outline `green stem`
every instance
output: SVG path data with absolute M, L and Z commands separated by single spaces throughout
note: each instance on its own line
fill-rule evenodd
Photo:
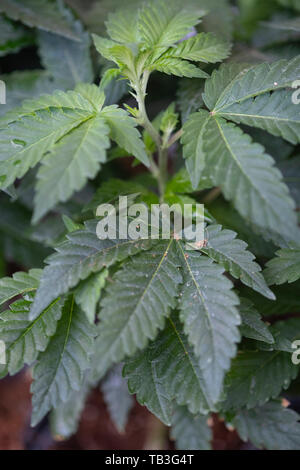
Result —
M 183 133 L 183 129 L 182 128 L 174 134 L 171 137 L 168 143 L 168 147 L 170 147 L 181 138 Z
M 149 72 L 144 72 L 142 80 L 137 80 L 137 83 L 132 85 L 136 92 L 136 97 L 140 114 L 140 123 L 149 134 L 155 143 L 157 147 L 159 159 L 158 167 L 156 164 L 152 156 L 149 156 L 150 162 L 150 168 L 152 173 L 157 180 L 159 189 L 160 197 L 160 201 L 163 202 L 165 192 L 165 188 L 167 177 L 167 165 L 168 153 L 166 148 L 163 148 L 163 144 L 162 139 L 159 132 L 155 128 L 151 122 L 148 116 L 145 104 L 146 90 L 149 77 Z
M 160 196 L 160 201 L 162 204 L 164 197 L 166 184 L 168 173 L 168 150 L 164 148 L 160 147 L 159 150 L 159 176 L 158 180 Z

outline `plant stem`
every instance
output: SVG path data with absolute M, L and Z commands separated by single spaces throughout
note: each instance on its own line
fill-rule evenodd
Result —
M 168 169 L 168 150 L 161 147 L 160 146 L 159 153 L 159 177 L 158 182 L 159 186 L 160 198 L 160 202 L 162 203 L 164 198 L 166 182 L 167 181 Z
M 149 77 L 149 72 L 145 72 L 142 80 L 137 80 L 137 84 L 132 85 L 136 92 L 136 97 L 140 114 L 140 123 L 149 134 L 155 143 L 158 151 L 159 162 L 157 167 L 152 156 L 149 156 L 150 162 L 151 167 L 150 168 L 152 173 L 157 180 L 159 189 L 160 197 L 160 201 L 163 202 L 165 192 L 165 188 L 167 177 L 167 164 L 168 154 L 167 149 L 163 148 L 163 144 L 161 136 L 159 132 L 155 128 L 151 122 L 148 116 L 145 104 L 146 90 L 147 85 Z
M 176 142 L 180 139 L 183 133 L 183 129 L 181 127 L 181 129 L 171 136 L 171 137 L 168 143 L 168 147 L 170 147 Z
M 213 189 L 206 195 L 207 196 L 203 199 L 203 203 L 206 204 L 212 203 L 214 200 L 218 198 L 221 193 L 221 188 L 217 187 Z

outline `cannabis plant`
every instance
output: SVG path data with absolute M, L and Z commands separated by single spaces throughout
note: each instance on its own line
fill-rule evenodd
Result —
M 209 449 L 212 436 L 210 415 L 217 413 L 229 428 L 236 429 L 241 439 L 265 449 L 300 449 L 300 426 L 298 413 L 287 407 L 284 398 L 293 399 L 299 389 L 300 287 L 300 242 L 298 225 L 300 153 L 300 51 L 299 0 L 264 2 L 259 1 L 153 0 L 120 2 L 95 1 L 90 8 L 79 1 L 59 2 L 47 0 L 1 0 L 0 55 L 19 51 L 25 46 L 37 47 L 43 69 L 17 71 L 0 77 L 6 86 L 6 105 L 1 105 L 0 134 L 1 241 L 4 262 L 12 261 L 24 269 L 0 280 L 0 337 L 4 350 L 0 376 L 17 374 L 26 364 L 32 372 L 32 426 L 37 425 L 48 413 L 53 434 L 66 437 L 75 432 L 89 390 L 100 385 L 117 429 L 123 430 L 132 404 L 131 394 L 167 426 L 179 449 Z M 194 244 L 174 233 L 168 240 L 121 237 L 102 239 L 97 236 L 98 206 L 106 202 L 116 206 L 120 195 L 144 204 L 205 204 L 205 233 L 202 241 Z M 42 258 L 46 257 L 46 267 L 41 268 Z

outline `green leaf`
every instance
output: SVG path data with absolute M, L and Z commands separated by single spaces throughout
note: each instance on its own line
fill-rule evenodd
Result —
M 241 302 L 239 310 L 241 317 L 242 323 L 240 327 L 240 331 L 242 335 L 247 338 L 253 339 L 264 342 L 270 344 L 274 344 L 274 340 L 273 336 L 266 323 L 263 321 L 261 316 L 255 308 L 252 302 L 245 298 L 241 298 Z
M 134 72 L 131 71 L 134 67 L 134 56 L 133 52 L 131 48 L 124 45 L 114 44 L 109 49 L 105 50 L 106 57 L 111 61 L 115 62 L 120 68 L 123 74 L 130 79 L 135 80 Z
M 172 420 L 171 438 L 175 440 L 175 445 L 178 450 L 211 450 L 212 433 L 207 423 L 208 416 L 200 415 L 194 416 L 188 411 L 186 407 L 176 407 Z
M 183 146 L 183 156 L 186 161 L 186 166 L 194 189 L 196 189 L 199 183 L 201 175 L 205 166 L 204 136 L 206 131 L 206 127 L 210 121 L 210 116 L 205 110 L 200 110 L 200 111 L 189 116 L 189 118 L 183 127 L 183 135 L 181 139 L 181 142 Z
M 95 34 L 92 35 L 92 36 L 94 44 L 97 50 L 101 56 L 108 60 L 112 60 L 112 55 L 111 50 L 116 44 L 115 42 L 109 39 L 101 37 Z
M 269 285 L 275 284 L 279 285 L 287 282 L 290 283 L 297 281 L 300 277 L 300 248 L 295 247 L 290 249 L 281 249 L 276 253 L 277 257 L 268 262 L 265 269 L 264 274 Z
M 181 2 L 175 0 L 170 4 L 167 5 L 163 0 L 157 0 L 159 1 L 148 3 L 141 12 L 139 19 L 139 29 L 142 42 L 145 48 L 151 49 L 155 50 L 155 56 L 158 57 L 166 49 L 181 39 L 183 39 L 186 35 L 195 25 L 199 23 L 200 14 L 192 9 L 186 9 Z
M 16 201 L 13 204 L 5 198 L 1 197 L 0 239 L 1 252 L 7 261 L 16 263 L 28 270 L 31 266 L 42 267 L 44 259 L 50 254 L 50 250 L 44 246 L 45 239 L 44 235 L 50 236 L 47 240 L 47 244 L 50 243 L 50 237 L 61 234 L 59 226 L 51 221 L 51 229 L 48 233 L 49 226 L 45 225 L 41 228 L 39 233 L 37 228 L 33 229 L 30 224 L 32 214 L 28 208 Z
M 235 231 L 240 239 L 244 241 L 248 244 L 248 249 L 258 257 L 265 257 L 270 258 L 273 256 L 276 249 L 272 243 L 265 241 L 262 237 L 255 233 L 234 208 L 232 205 L 223 199 L 219 198 L 209 204 L 209 211 L 218 223 L 219 223 L 225 228 Z
M 271 402 L 263 406 L 250 410 L 242 410 L 233 418 L 233 424 L 236 428 L 241 438 L 245 441 L 251 441 L 256 447 L 271 450 L 299 450 L 300 444 L 300 430 L 299 415 L 293 410 L 284 408 L 280 402 Z
M 134 402 L 128 391 L 126 380 L 122 376 L 123 364 L 114 367 L 109 372 L 101 384 L 101 388 L 105 402 L 108 408 L 111 419 L 120 433 L 124 433 L 130 412 L 134 404 Z
M 293 102 L 292 97 L 293 91 L 287 90 L 280 90 L 271 94 L 268 93 L 258 96 L 254 99 L 249 99 L 223 108 L 219 115 L 237 123 L 260 128 L 268 132 L 273 135 L 281 137 L 294 144 L 300 143 L 300 119 L 297 106 Z
M 221 225 L 213 225 L 206 228 L 207 245 L 199 249 L 206 254 L 216 262 L 224 267 L 234 278 L 239 279 L 245 284 L 271 300 L 275 300 L 275 296 L 268 287 L 264 278 L 261 272 L 261 268 L 254 260 L 254 255 L 247 250 L 247 244 L 241 240 L 237 239 L 237 234 L 230 230 L 222 230 Z
M 149 345 L 146 352 L 142 352 L 130 359 L 126 361 L 123 374 L 128 380 L 128 387 L 131 394 L 136 394 L 136 398 L 139 403 L 144 406 L 167 426 L 171 425 L 173 409 L 172 397 L 167 394 L 164 385 L 164 381 L 158 377 L 157 368 L 157 340 Z
M 282 181 L 282 177 L 279 171 L 275 168 L 273 159 L 265 153 L 263 147 L 258 144 L 253 143 L 250 137 L 233 124 L 227 122 L 222 118 L 212 116 L 206 127 L 203 147 L 206 159 L 206 167 L 205 172 L 213 181 L 216 186 L 220 186 L 226 199 L 231 200 L 238 211 L 253 227 L 267 239 L 271 239 L 280 244 L 284 244 L 288 241 L 298 239 L 299 231 L 293 202 L 289 195 L 288 189 Z
M 115 141 L 118 145 L 120 147 L 124 149 L 130 154 L 134 156 L 145 165 L 149 166 L 149 161 L 144 144 L 138 131 L 136 128 L 137 124 L 135 120 L 127 114 L 125 110 L 121 109 L 114 105 L 106 107 L 102 110 L 101 114 L 105 119 L 111 131 L 111 139 Z
M 31 319 L 36 318 L 57 296 L 68 292 L 68 290 L 76 286 L 80 281 L 85 279 L 91 274 L 101 271 L 104 267 L 108 267 L 117 261 L 121 261 L 132 255 L 150 247 L 152 241 L 142 240 L 121 239 L 119 240 L 100 240 L 96 235 L 97 220 L 86 222 L 85 229 L 67 235 L 67 241 L 56 248 L 56 253 L 49 257 L 47 261 L 49 265 L 44 270 L 40 285 L 34 303 L 31 313 Z
M 37 27 L 44 30 L 67 37 L 68 38 L 78 40 L 78 36 L 73 32 L 68 23 L 63 16 L 61 7 L 57 1 L 45 0 L 1 0 L 0 11 L 6 14 L 10 18 L 14 20 L 19 21 L 31 27 Z
M 195 77 L 200 78 L 207 78 L 208 74 L 196 66 L 192 64 L 187 61 L 176 58 L 168 57 L 162 57 L 145 68 L 151 71 L 155 70 L 169 75 L 173 75 L 181 77 L 186 77 L 191 78 Z
M 223 112 L 226 108 L 236 103 L 241 103 L 246 100 L 266 93 L 291 86 L 295 80 L 299 79 L 300 69 L 300 55 L 291 60 L 281 60 L 271 64 L 265 63 L 252 67 L 248 70 L 243 72 L 236 76 L 229 84 L 225 81 L 223 90 L 219 96 L 214 106 L 214 112 L 217 113 Z M 219 79 L 215 76 L 220 72 L 217 72 L 211 78 L 212 82 Z M 208 90 L 206 88 L 205 97 Z
M 0 280 L 0 305 L 1 305 L 17 296 L 29 293 L 30 292 L 34 292 L 37 290 L 42 272 L 42 270 L 38 269 L 32 269 L 27 273 L 23 272 L 19 272 L 15 273 L 12 277 L 5 277 Z
M 294 348 L 292 346 L 294 341 L 299 340 L 300 336 L 300 319 L 296 317 L 297 318 L 292 318 L 286 319 L 282 321 L 277 321 L 270 329 L 274 337 L 275 341 L 273 348 L 278 351 L 285 351 L 291 354 L 294 352 Z
M 202 106 L 203 102 L 202 96 L 203 92 L 203 84 L 204 82 L 200 79 L 188 80 L 190 79 L 183 79 L 179 81 L 179 86 L 177 94 L 177 102 L 181 115 L 182 122 L 185 123 L 188 117 Z
M 29 99 L 36 98 L 43 94 L 52 92 L 56 88 L 50 75 L 44 70 L 27 70 L 23 71 L 16 71 L 9 74 L 1 75 L 1 79 L 6 83 L 6 106 L 0 106 L 0 127 L 8 120 L 6 118 L 10 115 L 10 111 L 18 106 L 20 106 L 24 99 Z M 15 118 L 20 117 L 16 113 Z
M 69 110 L 78 110 L 87 112 L 91 115 L 95 110 L 93 105 L 79 93 L 72 91 L 65 92 L 61 91 L 56 91 L 52 94 L 47 94 L 34 99 L 23 100 L 22 107 L 10 111 L 0 119 L 0 128 L 3 128 L 8 125 L 26 117 L 31 117 L 35 113 L 42 110 L 45 111 L 54 108 L 59 111 L 66 109 Z M 44 90 L 42 88 L 36 91 L 37 95 L 41 94 Z M 22 81 L 23 76 L 21 74 L 18 78 L 19 81 Z M 89 85 L 85 84 L 84 89 L 88 89 Z M 22 100 L 28 96 L 25 96 L 21 95 Z M 18 72 L 19 74 L 26 73 L 24 72 Z
M 231 369 L 227 376 L 225 383 L 226 385 L 227 399 L 222 405 L 222 409 L 238 409 L 245 406 L 249 409 L 262 405 L 272 398 L 277 398 L 282 391 L 287 389 L 293 379 L 295 379 L 299 371 L 299 367 L 293 365 L 290 353 L 278 351 L 267 352 L 261 351 L 240 351 L 237 357 L 233 360 Z
M 294 18 L 288 14 L 286 16 L 283 12 L 273 16 L 270 21 L 266 22 L 266 21 L 262 23 L 262 27 L 265 28 L 272 29 L 268 33 L 263 40 L 265 39 L 270 44 L 272 41 L 273 35 L 277 36 L 279 29 L 282 35 L 282 43 L 289 40 L 293 41 L 295 34 L 300 33 L 300 20 L 299 16 Z M 276 37 L 274 41 L 276 44 Z
M 128 82 L 122 78 L 120 78 L 121 71 L 117 68 L 110 68 L 105 71 L 103 75 L 99 86 L 100 90 L 104 92 L 105 96 L 105 105 L 108 106 L 119 102 L 122 97 L 128 93 Z
M 222 40 L 218 39 L 218 37 L 211 33 L 200 33 L 182 42 L 176 47 L 167 51 L 163 57 L 175 57 L 196 62 L 213 63 L 220 62 L 228 57 L 230 52 L 230 45 Z
M 93 345 L 94 330 L 89 324 L 86 318 L 74 303 L 74 299 L 71 295 L 64 304 L 62 316 L 58 323 L 56 334 L 52 338 L 48 345 L 47 349 L 39 355 L 38 361 L 33 371 L 33 382 L 31 387 L 33 408 L 32 419 L 32 425 L 35 426 L 47 414 L 50 409 L 68 401 L 72 391 L 79 391 L 83 383 L 84 375 L 84 371 L 89 367 L 90 356 Z
M 206 16 L 203 19 L 203 29 L 208 32 L 213 32 L 221 36 L 226 40 L 231 39 L 233 33 L 234 25 L 234 16 L 232 13 L 232 6 L 228 0 L 201 0 L 201 7 L 205 9 L 207 12 Z M 193 0 L 194 7 L 199 7 L 199 3 L 198 0 Z
M 169 314 L 170 308 L 176 307 L 176 297 L 182 279 L 179 270 L 175 241 L 172 239 L 159 241 L 151 250 L 136 256 L 115 275 L 106 295 L 101 302 L 99 333 L 97 340 L 97 361 L 95 373 L 100 379 L 112 364 L 121 361 L 124 357 L 133 355 L 137 350 L 146 347 L 149 339 L 153 341 L 159 330 L 163 328 L 165 323 L 165 317 Z
M 83 228 L 83 225 L 79 224 L 75 222 L 69 217 L 65 215 L 63 215 L 62 218 L 64 225 L 67 230 L 68 234 L 69 233 L 79 230 Z
M 295 201 L 298 209 L 300 206 L 300 156 L 299 156 L 280 162 L 278 166 L 284 177 L 284 180 L 287 185 L 288 186 L 292 196 Z
M 291 312 L 295 312 L 299 311 L 300 307 L 300 301 L 298 293 L 300 286 L 300 281 L 296 281 L 295 283 L 290 284 L 286 284 L 279 286 L 274 286 L 272 290 L 276 297 L 276 302 L 267 299 L 246 288 L 244 289 L 240 289 L 241 294 L 248 297 L 254 303 L 256 308 L 262 316 L 278 315 L 282 315 L 287 314 Z
M 218 70 L 214 70 L 212 74 L 210 79 L 205 82 L 205 92 L 203 98 L 207 107 L 211 110 L 213 110 L 221 96 L 226 95 L 228 89 L 229 91 L 238 77 L 242 77 L 251 67 L 250 65 L 241 63 L 229 63 L 227 64 L 222 64 Z
M 50 417 L 50 421 L 51 431 L 53 436 L 57 436 L 65 438 L 71 437 L 76 431 L 78 427 L 79 421 L 88 395 L 90 391 L 90 387 L 88 381 L 85 381 L 79 391 L 72 391 L 66 403 L 61 403 L 51 412 Z
M 150 344 L 146 350 L 139 352 L 132 358 L 127 360 L 123 373 L 128 379 L 130 393 L 137 393 L 137 399 L 145 405 L 165 423 L 170 425 L 170 401 L 175 398 L 179 405 L 187 405 L 190 412 L 194 414 L 200 413 L 205 414 L 210 410 L 211 406 L 207 397 L 203 377 L 196 358 L 182 330 L 182 325 L 176 320 L 169 318 L 165 329 L 154 342 Z M 150 375 L 148 370 L 154 371 L 154 375 Z
M 90 118 L 90 112 L 78 109 L 57 108 L 37 111 L 34 114 L 25 116 L 0 130 L 0 150 L 1 154 L 0 169 L 0 188 L 6 188 L 15 181 L 16 178 L 21 178 L 29 169 L 33 167 L 42 159 L 43 155 L 51 149 L 59 139 L 76 127 Z
M 275 340 L 271 345 L 261 341 L 256 341 L 255 345 L 259 350 L 264 351 L 281 351 L 286 352 L 292 354 L 294 351 L 292 347 L 292 344 L 294 340 L 298 339 L 299 331 L 299 325 L 294 323 L 293 326 L 297 328 L 295 328 L 294 332 L 291 331 L 292 323 L 290 325 L 290 320 L 286 320 L 284 324 L 281 322 L 276 322 L 274 325 L 270 326 L 270 332 Z
M 185 250 L 180 243 L 180 257 L 184 272 L 184 282 L 179 303 L 181 321 L 184 323 L 184 330 L 190 342 L 194 349 L 207 391 L 212 402 L 216 403 L 220 397 L 225 372 L 230 368 L 230 361 L 236 352 L 236 344 L 240 338 L 237 326 L 240 324 L 240 318 L 235 307 L 238 303 L 238 299 L 232 291 L 232 283 L 223 275 L 224 269 L 214 263 L 208 258 L 197 252 Z
M 90 55 L 90 41 L 89 34 L 85 32 L 80 21 L 75 21 L 71 16 L 70 21 L 75 34 L 80 38 L 80 41 L 75 41 L 55 34 L 44 32 L 39 32 L 38 39 L 39 51 L 44 68 L 49 72 L 54 79 L 56 87 L 65 90 L 74 88 L 76 84 L 80 82 L 89 83 L 93 81 L 94 76 L 92 63 Z M 63 68 L 60 64 L 64 64 Z
M 20 25 L 15 24 L 7 19 L 2 15 L 0 15 L 0 57 L 7 55 L 5 54 L 15 53 L 24 47 L 31 45 L 34 43 L 33 35 Z
M 101 164 L 106 162 L 106 150 L 110 147 L 109 134 L 109 128 L 103 117 L 99 116 L 90 119 L 74 130 L 52 148 L 51 152 L 45 157 L 39 170 L 37 176 L 38 180 L 36 188 L 34 222 L 39 220 L 51 209 L 59 202 L 65 202 L 71 197 L 74 192 L 82 189 L 86 184 L 88 179 L 93 179 L 101 168 Z
M 94 84 L 80 83 L 79 82 L 76 86 L 75 91 L 76 92 L 80 94 L 86 100 L 96 113 L 99 113 L 102 109 L 104 105 L 105 100 L 105 96 L 103 91 L 99 87 Z
M 139 42 L 138 23 L 138 14 L 139 12 L 137 7 L 130 7 L 130 5 L 125 8 L 120 9 L 115 13 L 110 13 L 107 20 L 106 25 L 107 31 L 112 40 L 124 44 L 134 44 Z
M 186 169 L 183 167 L 177 172 L 167 184 L 166 193 L 181 194 L 190 194 L 194 192 L 194 190 L 191 184 L 191 181 Z M 200 191 L 211 187 L 211 183 L 208 178 L 202 177 L 200 180 L 199 186 L 196 189 L 196 191 Z
M 87 317 L 91 324 L 94 324 L 96 312 L 97 305 L 98 305 L 101 293 L 104 287 L 109 273 L 106 268 L 98 273 L 93 274 L 88 278 L 80 283 L 75 292 L 75 298 L 76 302 L 81 308 L 85 313 Z
M 103 183 L 95 193 L 93 198 L 91 202 L 85 207 L 85 210 L 89 210 L 96 211 L 97 207 L 101 204 L 106 203 L 110 203 L 114 204 L 118 202 L 120 196 L 128 196 L 128 201 L 130 200 L 134 201 L 140 194 L 144 198 L 152 198 L 152 193 L 143 185 L 135 181 L 122 180 L 116 178 L 112 178 Z M 156 200 L 153 202 L 157 202 Z
M 26 293 L 26 299 L 20 299 L 16 301 L 11 305 L 9 310 L 0 314 L 0 339 L 5 342 L 6 348 L 6 366 L 0 366 L 0 376 L 3 377 L 8 373 L 13 376 L 23 368 L 24 364 L 31 365 L 36 359 L 40 351 L 44 351 L 49 343 L 50 338 L 55 334 L 57 322 L 61 316 L 61 302 L 57 299 L 46 309 L 44 310 L 38 318 L 33 321 L 29 321 L 29 314 L 33 296 Z
M 167 109 L 166 109 L 161 118 L 160 129 L 169 138 L 171 134 L 176 128 L 178 121 L 178 115 L 175 111 L 175 103 L 171 103 Z

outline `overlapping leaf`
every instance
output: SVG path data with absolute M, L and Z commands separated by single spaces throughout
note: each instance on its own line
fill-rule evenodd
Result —
M 140 15 L 139 20 L 139 29 L 142 42 L 145 48 L 156 49 L 156 54 L 159 55 L 159 51 L 164 50 L 186 36 L 186 35 L 199 21 L 199 16 L 191 9 L 185 9 L 178 0 L 174 0 L 171 4 L 167 5 L 164 1 L 160 0 L 152 2 L 145 6 Z
M 101 291 L 103 290 L 108 274 L 109 274 L 107 268 L 98 273 L 92 274 L 85 280 L 81 282 L 75 292 L 75 296 L 76 302 L 82 309 L 85 313 L 90 322 L 90 323 L 94 324 L 97 306 L 99 302 Z
M 96 235 L 97 220 L 86 222 L 85 229 L 69 234 L 66 242 L 56 248 L 56 252 L 47 260 L 49 265 L 44 270 L 40 286 L 37 293 L 31 313 L 31 318 L 36 318 L 57 296 L 67 292 L 70 289 L 78 284 L 80 280 L 84 280 L 91 274 L 109 266 L 116 261 L 120 261 L 144 249 L 148 249 L 151 245 L 149 240 L 134 240 L 130 239 L 110 240 L 100 240 Z
M 271 300 L 275 300 L 275 296 L 268 287 L 261 272 L 261 268 L 254 260 L 254 256 L 247 249 L 246 243 L 236 238 L 237 234 L 235 232 L 228 230 L 222 230 L 221 225 L 212 225 L 207 228 L 206 233 L 207 242 L 206 246 L 202 247 L 201 251 L 205 253 L 211 258 L 219 264 L 221 264 L 234 278 L 239 279 L 245 284 Z
M 157 365 L 159 358 L 157 350 L 157 341 L 149 345 L 146 352 L 139 353 L 134 357 L 128 360 L 125 365 L 123 373 L 128 379 L 128 387 L 130 392 L 136 395 L 136 399 L 140 404 L 145 406 L 166 425 L 170 427 L 172 418 L 173 408 L 172 396 L 169 396 L 164 387 L 164 380 L 158 376 Z
M 30 365 L 35 361 L 40 351 L 44 351 L 49 343 L 50 338 L 55 334 L 57 322 L 60 318 L 62 305 L 58 298 L 46 309 L 42 312 L 40 316 L 33 321 L 29 321 L 29 314 L 32 301 L 32 294 L 27 294 L 25 299 L 29 298 L 31 300 L 20 299 L 16 301 L 11 305 L 9 310 L 0 314 L 0 340 L 4 341 L 6 346 L 6 364 L 0 366 L 0 377 L 8 374 L 13 375 L 20 371 L 25 364 Z
M 63 308 L 62 316 L 58 323 L 56 334 L 51 339 L 45 352 L 41 353 L 37 363 L 34 368 L 33 375 L 34 380 L 31 389 L 33 395 L 32 402 L 33 406 L 32 425 L 36 425 L 47 413 L 52 407 L 56 408 L 61 404 L 67 402 L 73 391 L 79 391 L 83 384 L 84 374 L 88 367 L 93 346 L 94 329 L 89 324 L 85 316 L 75 304 L 73 296 L 70 296 L 66 302 Z
M 210 450 L 211 448 L 212 433 L 207 423 L 209 417 L 202 415 L 193 416 L 185 407 L 176 407 L 172 420 L 171 438 L 175 440 L 176 448 L 180 450 Z
M 180 43 L 176 48 L 169 50 L 163 55 L 169 57 L 176 57 L 187 60 L 208 63 L 213 63 L 220 62 L 228 57 L 230 50 L 230 46 L 225 42 L 220 40 L 213 34 L 200 33 Z
M 136 128 L 137 124 L 133 118 L 129 117 L 127 113 L 123 110 L 114 105 L 103 108 L 101 115 L 105 118 L 106 123 L 109 125 L 111 133 L 110 135 L 112 140 L 116 141 L 119 146 L 124 149 L 146 165 L 147 166 L 149 165 L 149 161 L 144 144 L 141 139 L 138 131 Z
M 132 8 L 130 5 L 123 9 L 119 9 L 117 12 L 109 14 L 106 24 L 107 31 L 112 40 L 120 43 L 127 44 L 133 44 L 139 42 L 138 21 L 138 15 L 139 11 L 136 5 Z
M 249 99 L 229 106 L 225 106 L 218 114 L 237 123 L 260 128 L 272 134 L 283 138 L 294 144 L 299 143 L 300 127 L 300 119 L 298 109 L 293 100 L 292 91 L 283 89 L 271 94 L 267 93 L 258 96 L 254 99 Z
M 123 363 L 112 368 L 102 382 L 101 387 L 104 399 L 108 408 L 110 416 L 117 429 L 121 433 L 125 432 L 124 431 L 128 420 L 129 414 L 134 404 L 133 398 L 130 395 L 128 389 L 126 380 L 122 376 Z
M 147 67 L 150 71 L 155 70 L 165 73 L 169 75 L 173 75 L 181 77 L 194 78 L 192 77 L 199 78 L 206 78 L 208 77 L 207 73 L 201 70 L 201 69 L 187 61 L 176 58 L 162 57 Z
M 111 365 L 122 360 L 126 356 L 133 355 L 137 350 L 145 347 L 149 340 L 153 340 L 165 323 L 165 319 L 171 308 L 176 307 L 176 297 L 178 293 L 179 285 L 182 280 L 175 245 L 175 241 L 171 239 L 158 242 L 151 250 L 134 257 L 131 262 L 115 275 L 114 279 L 101 303 L 99 334 L 97 341 L 97 357 L 95 372 L 100 379 Z
M 15 181 L 16 178 L 21 178 L 30 168 L 35 166 L 40 161 L 44 154 L 52 148 L 59 139 L 76 127 L 90 118 L 90 112 L 77 109 L 73 109 L 63 108 L 60 103 L 60 107 L 46 110 L 38 110 L 34 114 L 28 115 L 10 124 L 5 128 L 0 130 L 0 149 L 1 153 L 0 170 L 0 187 L 6 188 Z
M 268 327 L 266 323 L 262 321 L 261 315 L 259 313 L 255 308 L 252 302 L 247 299 L 242 298 L 239 310 L 241 317 L 242 323 L 240 327 L 241 334 L 245 337 L 268 343 L 272 345 L 275 342 L 271 332 Z
M 6 19 L 3 15 L 0 15 L 0 57 L 4 56 L 4 55 L 17 52 L 21 49 L 33 43 L 33 37 L 25 28 L 20 25 L 14 24 L 10 21 Z
M 297 281 L 300 277 L 300 248 L 294 247 L 296 248 L 284 249 L 279 250 L 276 254 L 278 256 L 267 263 L 267 267 L 264 273 L 268 282 L 270 285 L 275 284 L 279 285 L 287 282 L 290 283 Z
M 201 175 L 205 166 L 204 136 L 205 134 L 206 128 L 210 120 L 209 114 L 207 113 L 198 112 L 192 114 L 184 125 L 183 130 L 183 135 L 181 141 L 183 148 L 183 156 L 186 161 L 186 166 L 194 189 L 197 188 Z
M 220 396 L 222 389 L 224 374 L 229 369 L 231 358 L 236 354 L 236 344 L 240 338 L 237 326 L 240 322 L 240 318 L 236 309 L 239 300 L 232 291 L 232 284 L 223 274 L 224 270 L 221 266 L 215 265 L 213 261 L 197 252 L 186 250 L 180 244 L 180 254 L 181 262 L 184 268 L 184 279 L 179 306 L 181 320 L 184 324 L 184 330 L 188 337 L 190 343 L 194 348 L 207 390 L 212 401 L 216 403 Z
M 57 35 L 43 31 L 39 33 L 38 38 L 39 52 L 41 56 L 43 66 L 46 68 L 53 78 L 57 87 L 65 90 L 74 88 L 76 84 L 80 82 L 87 83 L 91 83 L 94 77 L 93 68 L 90 53 L 90 41 L 89 34 L 85 32 L 81 23 L 70 16 L 70 23 L 73 30 L 80 40 L 76 41 Z
M 299 415 L 293 410 L 284 408 L 280 402 L 271 402 L 263 406 L 250 410 L 242 410 L 233 418 L 233 424 L 236 428 L 241 438 L 245 441 L 251 441 L 256 447 L 271 450 L 299 450 L 300 444 L 300 428 Z
M 269 400 L 273 398 L 277 398 L 281 391 L 287 389 L 293 379 L 295 379 L 299 371 L 299 367 L 293 364 L 290 353 L 275 351 L 270 352 L 258 351 L 241 351 L 237 357 L 233 360 L 231 369 L 226 378 L 227 400 L 221 405 L 225 409 L 238 409 L 242 407 L 247 407 L 248 409 L 265 404 Z
M 12 277 L 5 277 L 0 280 L 0 305 L 1 305 L 17 296 L 26 294 L 32 292 L 36 291 L 39 285 L 39 281 L 43 270 L 36 269 L 32 269 L 27 273 L 23 272 L 19 272 L 15 273 Z
M 297 240 L 299 235 L 293 201 L 289 195 L 288 189 L 282 181 L 282 177 L 279 171 L 273 167 L 274 163 L 271 157 L 264 153 L 263 147 L 253 143 L 250 137 L 233 124 L 227 122 L 222 118 L 211 116 L 206 128 L 203 146 L 206 162 L 205 173 L 212 178 L 215 185 L 221 187 L 226 198 L 232 201 L 235 207 L 240 213 L 253 227 L 267 238 L 272 239 L 277 243 L 284 244 L 288 240 Z M 208 112 L 202 111 L 199 115 L 199 120 L 206 120 Z
M 36 222 L 41 218 L 60 201 L 63 202 L 67 201 L 75 191 L 81 190 L 88 180 L 94 178 L 100 169 L 102 163 L 106 162 L 106 150 L 110 147 L 109 134 L 109 128 L 105 121 L 101 116 L 90 119 L 65 137 L 62 141 L 58 143 L 46 157 L 43 161 L 37 176 L 38 180 L 35 201 L 35 206 L 34 221 Z
M 58 34 L 72 39 L 79 40 L 78 36 L 73 32 L 68 23 L 64 18 L 62 14 L 62 9 L 57 1 L 43 0 L 1 0 L 0 12 L 4 12 L 9 17 L 15 20 L 18 20 L 31 27 L 35 27 Z
M 205 383 L 197 360 L 182 330 L 182 326 L 175 318 L 169 318 L 165 329 L 154 342 L 150 344 L 148 348 L 127 361 L 125 366 L 124 373 L 128 380 L 129 388 L 132 393 L 137 393 L 137 398 L 161 419 L 167 423 L 169 422 L 169 405 L 170 400 L 175 399 L 179 405 L 186 405 L 192 414 L 196 414 L 200 413 L 205 414 L 213 407 L 206 393 Z M 152 370 L 152 363 L 154 367 L 155 374 L 149 377 L 149 369 Z M 148 382 L 148 388 L 143 385 Z
M 51 431 L 54 436 L 59 437 L 67 438 L 76 432 L 82 412 L 84 408 L 85 402 L 90 391 L 88 380 L 85 380 L 79 391 L 72 391 L 66 403 L 62 403 L 58 405 L 55 409 L 53 409 L 50 415 L 50 423 Z
M 265 63 L 252 67 L 247 70 L 240 63 L 238 66 L 224 65 L 220 71 L 214 72 L 211 79 L 206 86 L 204 99 L 209 108 L 216 113 L 221 113 L 228 107 L 236 103 L 241 103 L 251 98 L 273 91 L 291 86 L 295 80 L 299 79 L 300 71 L 300 55 L 290 61 L 286 60 L 277 61 L 271 64 Z M 237 69 L 244 70 L 236 75 Z
M 40 95 L 53 92 L 56 88 L 55 84 L 53 82 L 52 78 L 47 71 L 39 69 L 41 70 L 32 70 L 16 71 L 5 75 L 1 75 L 1 79 L 6 83 L 6 105 L 0 107 L 0 125 L 1 127 L 7 120 L 11 110 L 21 105 L 22 102 L 27 99 L 38 98 Z M 14 118 L 18 118 L 18 113 L 16 113 Z

